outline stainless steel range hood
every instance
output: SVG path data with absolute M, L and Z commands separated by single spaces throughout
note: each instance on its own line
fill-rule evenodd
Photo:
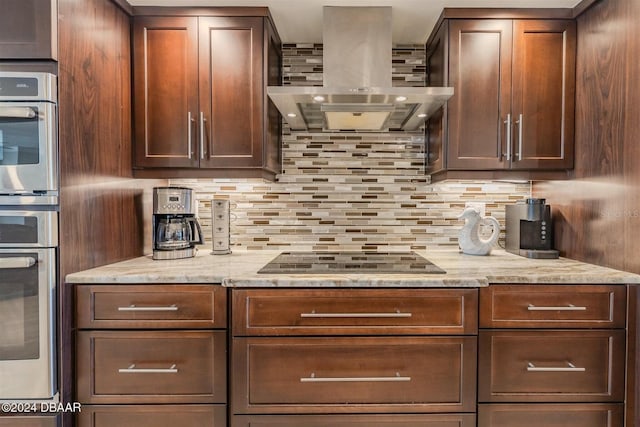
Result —
M 414 130 L 420 127 L 428 117 L 445 103 L 453 94 L 453 88 L 443 87 L 392 87 L 392 54 L 391 7 L 344 7 L 324 6 L 323 11 L 323 87 L 268 86 L 267 93 L 293 130 L 321 129 L 325 130 L 384 131 L 391 129 Z

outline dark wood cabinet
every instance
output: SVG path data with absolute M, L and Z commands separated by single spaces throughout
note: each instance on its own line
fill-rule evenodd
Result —
M 446 85 L 454 87 L 454 95 L 441 113 L 432 117 L 427 124 L 427 147 L 429 171 L 436 180 L 451 177 L 534 177 L 536 172 L 565 170 L 573 168 L 574 148 L 574 129 L 576 25 L 574 20 L 508 19 L 445 19 L 430 38 L 427 45 L 428 81 L 430 85 Z
M 478 298 L 476 289 L 233 289 L 232 294 L 232 342 L 230 368 L 232 426 L 275 425 L 374 425 L 403 426 L 407 425 L 470 426 L 475 424 L 476 398 L 477 312 Z
M 623 423 L 623 404 L 502 404 L 488 405 L 480 404 L 478 410 L 478 427 L 538 427 L 542 426 L 549 427 L 621 427 Z
M 266 85 L 280 85 L 280 42 L 267 11 L 262 16 L 135 16 L 133 25 L 135 149 L 134 160 L 135 175 L 142 177 L 263 177 L 273 179 L 280 170 L 280 117 L 272 103 L 267 99 Z
M 76 349 L 75 400 L 83 404 L 83 412 L 77 415 L 77 427 L 172 426 L 178 424 L 185 427 L 226 427 L 227 377 L 227 290 L 218 285 L 170 284 L 81 285 L 75 286 Z
M 78 425 L 89 427 L 173 427 L 177 426 L 186 427 L 226 427 L 226 405 L 104 405 L 83 405 L 82 411 L 78 416 Z
M 499 284 L 480 289 L 480 297 L 478 353 L 478 427 L 566 426 L 571 427 L 623 427 L 625 392 L 625 377 L 627 370 L 627 287 L 620 285 L 553 285 Z
M 4 416 L 0 416 L 0 427 L 57 427 L 59 422 L 59 418 L 57 415 L 37 416 L 39 415 L 31 416 Z
M 475 414 L 434 414 L 404 415 L 400 414 L 386 415 L 376 414 L 374 415 L 258 415 L 237 416 L 233 418 L 232 427 L 361 427 L 370 426 L 385 427 L 476 427 Z
M 34 59 L 57 60 L 57 25 L 58 19 L 57 0 L 0 0 L 0 49 L 0 59 Z

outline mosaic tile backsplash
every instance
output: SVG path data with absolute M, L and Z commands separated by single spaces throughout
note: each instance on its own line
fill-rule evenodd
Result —
M 254 179 L 174 179 L 169 183 L 196 189 L 199 215 L 207 245 L 211 247 L 211 201 L 213 197 L 228 198 L 231 203 L 231 243 L 234 248 L 286 250 L 363 250 L 400 251 L 457 247 L 457 235 L 464 222 L 457 219 L 468 201 L 486 202 L 486 214 L 495 216 L 504 227 L 504 205 L 531 196 L 530 184 L 482 181 L 453 181 L 431 184 L 424 167 L 424 136 L 420 133 L 395 132 L 387 133 L 325 133 L 291 132 L 285 127 L 283 135 L 283 172 L 275 183 Z M 322 44 L 284 44 L 283 49 L 284 84 L 299 85 L 322 85 Z M 393 53 L 393 86 L 424 86 L 424 48 L 420 45 L 401 45 L 395 47 Z

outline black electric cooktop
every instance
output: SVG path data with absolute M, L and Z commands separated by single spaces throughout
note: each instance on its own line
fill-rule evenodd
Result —
M 446 272 L 428 260 L 414 252 L 283 252 L 257 272 L 267 274 L 295 274 L 370 273 L 397 274 L 442 274 Z

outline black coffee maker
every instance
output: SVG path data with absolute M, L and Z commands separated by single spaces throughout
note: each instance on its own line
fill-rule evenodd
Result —
M 187 258 L 195 256 L 197 249 L 195 245 L 204 243 L 201 227 L 195 216 L 193 200 L 193 192 L 190 188 L 178 187 L 155 187 L 153 191 L 153 259 L 160 260 Z
M 546 200 L 538 198 L 530 198 L 512 205 L 506 205 L 506 250 L 513 253 L 530 258 L 538 258 L 551 259 L 559 257 L 559 252 L 552 248 L 553 242 L 551 210 L 550 206 L 546 204 Z

